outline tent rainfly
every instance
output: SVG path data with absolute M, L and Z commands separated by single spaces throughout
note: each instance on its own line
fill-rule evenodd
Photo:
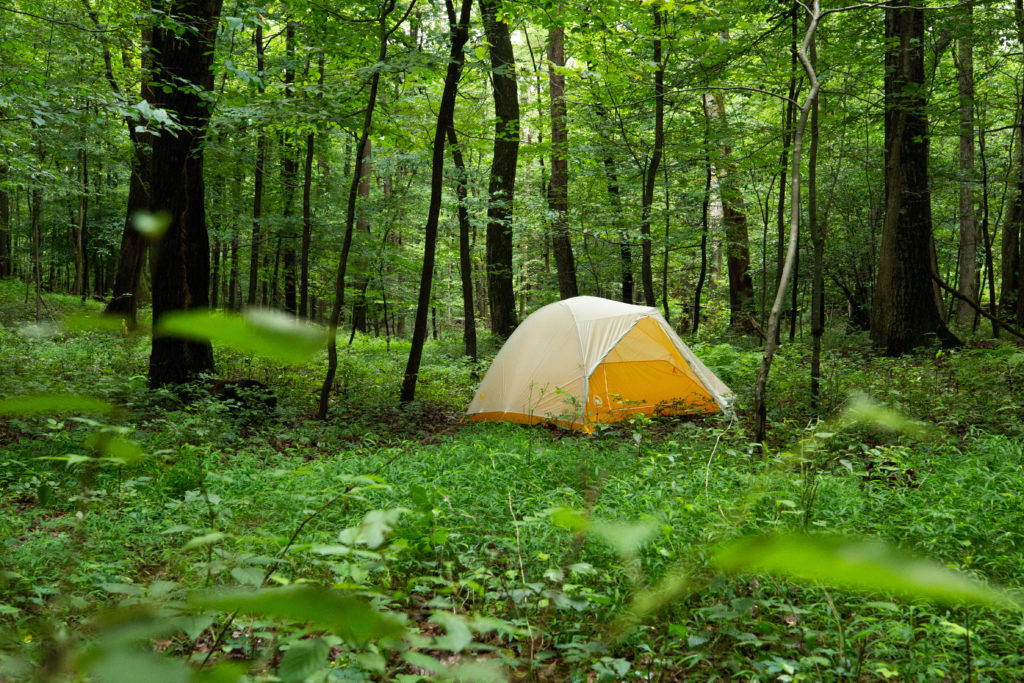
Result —
M 493 361 L 466 413 L 469 420 L 504 420 L 520 423 L 552 422 L 589 431 L 592 424 L 620 421 L 635 413 L 663 415 L 728 412 L 732 393 L 687 347 L 656 308 L 627 304 L 597 297 L 581 296 L 546 305 L 529 316 L 511 335 Z

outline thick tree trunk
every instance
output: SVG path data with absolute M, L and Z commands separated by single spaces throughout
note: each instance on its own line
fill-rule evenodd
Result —
M 885 28 L 888 48 L 885 54 L 885 76 L 886 208 L 871 320 L 871 339 L 889 355 L 900 355 L 926 342 L 934 334 L 945 344 L 955 343 L 955 339 L 945 326 L 936 299 L 933 272 L 934 249 L 928 176 L 928 130 L 926 117 L 923 48 L 925 32 L 921 0 L 898 0 L 886 9 Z
M 486 262 L 492 333 L 504 338 L 511 334 L 517 324 L 513 280 L 513 234 L 512 221 L 520 131 L 520 116 L 514 52 L 507 23 L 498 20 L 496 0 L 480 0 L 480 9 L 490 52 L 492 89 L 496 121 L 488 193 L 489 198 L 486 240 Z
M 959 136 L 959 166 L 960 170 L 959 209 L 958 291 L 961 297 L 975 303 L 979 302 L 979 281 L 977 263 L 977 250 L 979 238 L 974 187 L 974 99 L 975 95 L 973 57 L 973 6 L 968 4 L 963 7 L 963 19 L 956 57 L 958 81 L 960 131 Z M 958 304 L 956 318 L 958 324 L 965 325 L 975 319 L 975 310 L 968 302 L 961 299 Z
M 424 254 L 414 328 L 409 355 L 401 390 L 400 399 L 402 403 L 411 402 L 415 397 L 415 391 L 424 343 L 426 339 L 428 310 L 430 306 L 436 242 L 443 187 L 444 153 L 446 135 L 453 123 L 456 95 L 464 61 L 464 47 L 467 41 L 472 0 L 463 0 L 457 24 L 452 0 L 445 0 L 451 31 L 451 51 L 439 108 L 433 144 L 430 203 L 424 233 Z
M 652 155 L 644 176 L 641 212 L 641 275 L 645 304 L 652 307 L 656 306 L 656 299 L 654 291 L 652 265 L 652 242 L 650 226 L 655 184 L 664 149 L 664 66 L 662 58 L 662 43 L 661 39 L 662 19 L 661 13 L 656 6 L 652 9 L 653 14 L 655 35 L 653 42 L 653 60 L 656 65 L 654 88 L 655 98 L 655 119 L 654 142 Z
M 153 31 L 153 46 L 155 51 L 153 81 L 162 87 L 154 88 L 158 105 L 176 112 L 182 128 L 176 135 L 164 134 L 153 141 L 151 211 L 166 215 L 169 224 L 161 239 L 154 244 L 152 276 L 154 325 L 158 326 L 162 317 L 171 311 L 207 308 L 209 285 L 209 241 L 205 217 L 205 188 L 203 180 L 203 139 L 211 113 L 205 93 L 213 88 L 212 65 L 221 0 L 174 0 L 168 15 L 189 29 L 178 34 L 172 27 L 160 26 Z M 155 386 L 184 383 L 214 368 L 212 348 L 208 342 L 189 341 L 167 336 L 154 336 L 149 369 L 149 384 Z
M 575 266 L 568 227 L 568 145 L 567 112 L 565 97 L 565 77 L 561 70 L 565 65 L 564 42 L 564 26 L 556 25 L 549 29 L 548 55 L 552 157 L 551 162 L 551 175 L 548 191 L 548 207 L 552 214 L 552 242 L 558 277 L 560 297 L 564 299 L 578 296 Z
M 471 228 L 467 206 L 468 195 L 467 184 L 467 172 L 454 125 L 450 125 L 447 132 L 448 142 L 451 147 L 458 180 L 456 190 L 458 199 L 459 251 L 460 271 L 463 306 L 464 329 L 463 334 L 465 354 L 475 362 L 477 359 L 477 343 L 473 297 L 472 262 L 471 258 L 470 237 Z
M 147 254 L 146 240 L 134 227 L 133 218 L 138 212 L 148 210 L 150 203 L 150 192 L 153 137 L 150 133 L 136 130 L 137 121 L 126 116 L 125 121 L 133 148 L 131 161 L 127 202 L 111 297 L 105 308 L 105 313 L 124 316 L 129 327 L 135 327 L 140 283 Z M 104 45 L 104 60 L 107 80 L 116 95 L 120 95 L 121 91 L 113 75 L 110 53 L 108 48 Z M 151 105 L 155 100 L 149 77 L 143 77 L 140 86 L 140 97 Z M 152 67 L 152 50 L 143 49 L 140 57 L 143 74 Z M 141 41 L 144 46 L 150 46 L 153 38 L 152 28 L 148 26 L 142 30 Z M 89 13 L 94 25 L 99 26 L 98 18 L 90 9 Z M 148 12 L 149 2 L 142 2 L 142 9 Z
M 721 196 L 723 220 L 725 231 L 730 304 L 730 325 L 733 329 L 746 332 L 752 332 L 750 322 L 753 311 L 754 294 L 750 266 L 747 220 L 742 194 L 735 177 L 735 169 L 731 161 L 732 149 L 723 143 L 720 150 L 721 161 L 717 172 Z M 711 118 L 719 121 L 722 129 L 727 130 L 725 101 L 720 92 L 716 91 L 708 103 L 707 112 Z

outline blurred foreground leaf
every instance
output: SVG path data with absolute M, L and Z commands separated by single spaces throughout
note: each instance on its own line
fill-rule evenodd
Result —
M 133 214 L 131 218 L 132 224 L 135 230 L 142 235 L 149 241 L 154 241 L 162 237 L 171 224 L 171 217 L 169 213 L 163 211 L 155 213 L 151 213 L 143 211 L 140 211 Z
M 121 333 L 126 331 L 124 315 L 112 315 L 81 312 L 75 312 L 67 315 L 64 320 L 64 326 L 71 331 L 105 331 Z
M 179 311 L 166 314 L 160 319 L 155 331 L 156 335 L 171 336 L 220 344 L 241 352 L 260 356 L 288 364 L 301 364 L 306 362 L 326 344 L 326 333 L 318 327 L 298 321 L 293 317 L 281 312 L 255 309 L 242 314 L 213 314 L 206 311 Z
M 282 656 L 278 671 L 278 676 L 283 683 L 300 683 L 319 669 L 326 663 L 329 652 L 329 645 L 323 638 L 314 638 L 294 643 Z
M 45 413 L 64 414 L 93 413 L 105 415 L 113 412 L 115 408 L 112 404 L 97 398 L 75 394 L 39 394 L 35 395 L 16 396 L 0 399 L 0 415 L 25 415 Z
M 970 603 L 993 608 L 1019 610 L 1021 606 L 1006 593 L 983 584 L 955 571 L 928 560 L 914 557 L 879 542 L 858 540 L 834 536 L 770 535 L 746 537 L 726 546 L 715 555 L 713 564 L 723 570 L 733 572 L 765 573 L 801 581 L 817 582 L 841 588 L 879 594 L 887 594 L 951 605 Z
M 845 410 L 840 417 L 840 424 L 852 424 L 857 423 L 874 425 L 886 430 L 899 433 L 914 439 L 925 441 L 935 438 L 934 432 L 928 425 L 908 418 L 876 402 L 864 394 L 855 394 L 850 399 Z
M 190 601 L 192 605 L 200 608 L 224 611 L 235 611 L 297 623 L 307 623 L 328 630 L 349 641 L 362 642 L 401 635 L 405 628 L 397 621 L 378 612 L 364 600 L 341 592 L 310 585 L 294 585 L 289 587 L 215 592 L 195 596 Z

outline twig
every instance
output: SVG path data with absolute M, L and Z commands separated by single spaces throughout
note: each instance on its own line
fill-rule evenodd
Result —
M 735 415 L 734 413 L 730 415 L 730 421 L 726 428 L 721 432 L 717 438 L 706 465 L 705 480 L 705 492 L 706 504 L 710 507 L 709 492 L 709 487 L 710 467 L 720 442 L 726 433 L 730 430 L 735 419 Z
M 991 321 L 999 325 L 1001 329 L 1005 330 L 1015 337 L 1024 340 L 1024 334 L 1005 321 L 1000 319 L 981 308 L 978 304 L 971 299 L 963 295 L 943 281 L 936 273 L 932 272 L 931 275 L 934 281 L 944 290 L 970 305 L 977 312 Z

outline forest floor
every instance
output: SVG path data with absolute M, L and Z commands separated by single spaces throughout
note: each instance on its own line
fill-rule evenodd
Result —
M 739 418 L 636 420 L 587 435 L 557 429 L 459 421 L 483 366 L 464 359 L 456 336 L 428 343 L 416 403 L 399 409 L 396 400 L 408 344 L 361 336 L 343 348 L 330 419 L 312 420 L 324 359 L 296 369 L 218 349 L 219 376 L 255 379 L 273 389 L 277 405 L 198 394 L 189 399 L 145 388 L 149 337 L 66 324 L 99 304 L 49 296 L 43 325 L 14 283 L 0 283 L 0 399 L 45 393 L 51 402 L 31 410 L 0 406 L 0 552 L 0 680 L 209 680 L 361 681 L 480 680 L 600 681 L 779 680 L 1024 680 L 1024 618 L 1006 596 L 1024 584 L 1024 353 L 1018 346 L 979 338 L 952 352 L 932 350 L 897 359 L 877 357 L 863 336 L 837 328 L 827 336 L 821 419 L 809 407 L 806 343 L 783 345 L 770 381 L 771 446 L 766 455 L 752 455 L 745 415 L 759 353 L 749 342 L 705 332 L 692 348 L 736 392 Z M 726 572 L 722 549 L 756 535 L 766 556 L 790 546 L 773 570 Z M 87 396 L 113 403 L 115 411 L 100 415 L 73 398 Z M 869 561 L 875 547 L 855 539 L 876 539 L 894 548 Z

